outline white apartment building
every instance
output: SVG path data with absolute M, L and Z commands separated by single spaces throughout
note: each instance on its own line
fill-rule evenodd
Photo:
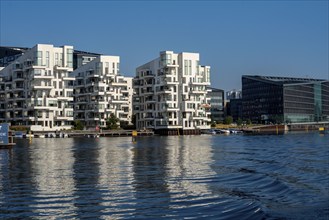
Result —
M 102 127 L 106 127 L 106 121 L 113 113 L 119 120 L 130 124 L 132 117 L 132 95 L 133 91 L 132 84 L 132 77 L 124 77 L 119 74 L 119 68 L 120 58 L 117 56 L 109 56 L 101 55 L 88 63 L 75 70 L 72 74 L 76 79 L 74 86 L 75 107 L 74 114 L 75 119 L 82 121 L 87 129 L 95 129 L 97 126 Z
M 20 125 L 29 126 L 32 131 L 53 131 L 65 129 L 70 129 L 73 121 L 73 84 L 74 78 L 69 77 L 69 72 L 73 71 L 73 46 L 54 47 L 53 45 L 43 44 L 38 44 L 24 53 L 24 54 L 0 71 L 0 122 L 8 122 L 12 125 Z
M 160 57 L 149 62 L 141 66 L 136 69 L 136 76 L 134 79 L 134 93 L 133 103 L 137 129 L 154 129 L 157 133 L 168 134 L 178 134 L 178 130 L 182 134 L 190 134 L 197 133 L 202 129 L 209 129 L 211 121 L 209 107 L 210 98 L 207 97 L 207 88 L 210 84 L 210 67 L 199 65 L 199 53 L 182 53 L 176 54 L 171 51 L 160 52 Z

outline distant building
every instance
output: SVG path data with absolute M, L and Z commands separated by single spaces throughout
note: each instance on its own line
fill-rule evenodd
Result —
M 107 119 L 113 114 L 121 121 L 130 124 L 132 119 L 132 95 L 133 91 L 132 84 L 132 77 L 125 77 L 120 75 L 119 66 L 120 58 L 117 56 L 108 56 L 102 55 L 75 70 L 71 75 L 75 77 L 74 90 L 74 104 L 75 108 L 74 115 L 75 120 L 79 120 L 83 122 L 86 128 L 96 128 L 96 126 L 105 128 L 107 125 Z
M 242 98 L 237 98 L 239 99 L 233 99 L 229 100 L 228 104 L 229 106 L 229 112 L 228 110 L 229 114 L 227 115 L 232 116 L 233 120 L 234 121 L 236 122 L 239 118 L 241 119 L 243 118 L 242 105 Z
M 208 96 L 210 99 L 210 103 L 211 109 L 210 107 L 211 116 L 211 120 L 214 122 L 223 122 L 224 118 L 224 90 L 219 89 L 215 88 L 208 87 L 207 89 L 209 90 L 208 95 Z
M 31 48 L 23 47 L 14 47 L 0 46 L 0 67 L 4 67 L 8 65 L 13 61 L 15 60 L 23 54 L 28 50 Z M 96 58 L 100 56 L 101 54 L 83 51 L 78 50 L 74 50 L 73 53 L 73 69 L 77 69 L 79 67 L 86 64 Z
M 242 92 L 239 90 L 234 90 L 236 89 L 229 91 L 226 92 L 226 98 L 227 100 L 236 99 L 241 99 L 242 97 Z
M 82 51 L 76 50 L 74 50 L 73 55 L 73 66 L 74 70 L 84 65 L 93 60 L 101 55 L 101 54 L 94 53 Z
M 239 90 L 235 90 L 236 89 L 226 92 L 227 105 L 226 106 L 226 114 L 227 116 L 231 116 L 235 122 L 240 118 L 241 120 L 242 118 L 242 92 Z
M 310 122 L 329 121 L 329 81 L 320 79 L 298 78 L 261 76 L 245 75 L 242 76 L 243 110 L 243 118 L 252 120 L 254 122 L 261 122 L 265 123 L 272 122 L 283 122 L 287 123 L 306 122 Z
M 64 129 L 70 129 L 73 121 L 73 84 L 74 78 L 69 77 L 69 72 L 73 71 L 73 46 L 68 46 L 56 47 L 46 44 L 38 44 L 27 51 L 0 71 L 0 122 L 8 122 L 12 125 L 20 125 L 29 126 L 32 131 L 54 131 Z
M 178 130 L 185 134 L 191 134 L 200 132 L 200 129 L 209 129 L 211 120 L 210 115 L 210 99 L 208 96 L 207 86 L 210 86 L 210 67 L 199 65 L 199 53 L 181 53 L 177 54 L 170 51 L 161 52 L 159 57 L 141 66 L 136 69 L 136 76 L 134 79 L 134 114 L 136 115 L 137 129 L 154 129 L 156 133 L 171 134 L 177 134 Z
M 15 60 L 19 57 L 30 48 L 20 47 L 10 47 L 0 46 L 0 67 L 4 67 L 8 66 L 11 62 Z

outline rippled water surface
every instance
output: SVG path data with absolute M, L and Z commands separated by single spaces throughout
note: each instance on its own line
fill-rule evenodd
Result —
M 174 219 L 323 219 L 329 219 L 329 134 L 321 135 L 317 133 L 303 133 L 278 136 L 201 136 L 139 137 L 136 143 L 132 143 L 130 137 L 89 139 L 85 138 L 43 139 L 33 139 L 32 144 L 26 140 L 20 139 L 12 150 L 0 150 L 0 219 L 10 218 L 15 219 L 70 219 L 74 218 L 107 219 L 157 219 L 161 218 Z

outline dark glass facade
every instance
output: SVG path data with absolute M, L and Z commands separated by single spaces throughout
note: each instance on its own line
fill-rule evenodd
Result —
M 242 83 L 243 105 L 243 119 L 250 119 L 254 122 L 262 123 L 271 122 L 283 122 L 287 123 L 310 122 L 328 121 L 328 115 L 329 108 L 328 104 L 329 100 L 328 89 L 328 85 L 329 81 L 323 80 L 298 78 L 278 77 L 252 76 L 242 76 Z
M 309 83 L 286 85 L 284 87 L 284 118 L 285 122 L 311 122 L 328 121 L 329 109 L 329 103 L 328 105 L 329 97 L 329 82 L 315 82 L 313 83 Z
M 239 99 L 230 99 L 229 106 L 229 110 L 228 115 L 232 116 L 233 120 L 234 121 L 236 122 L 239 118 L 241 119 L 243 118 L 242 111 L 242 100 L 241 98 Z
M 210 97 L 210 101 L 211 109 L 210 108 L 211 114 L 211 120 L 217 122 L 222 122 L 224 119 L 224 90 L 213 88 L 207 88 L 211 90 L 211 92 L 208 92 L 208 97 Z

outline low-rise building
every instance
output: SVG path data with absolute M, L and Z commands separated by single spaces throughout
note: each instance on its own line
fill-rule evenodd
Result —
M 244 119 L 249 119 L 255 122 L 261 123 L 276 122 L 294 123 L 307 122 L 312 122 L 329 121 L 329 81 L 321 79 L 300 78 L 284 77 L 278 77 L 250 75 L 244 75 L 242 78 L 242 90 L 243 96 L 242 103 L 243 115 Z

